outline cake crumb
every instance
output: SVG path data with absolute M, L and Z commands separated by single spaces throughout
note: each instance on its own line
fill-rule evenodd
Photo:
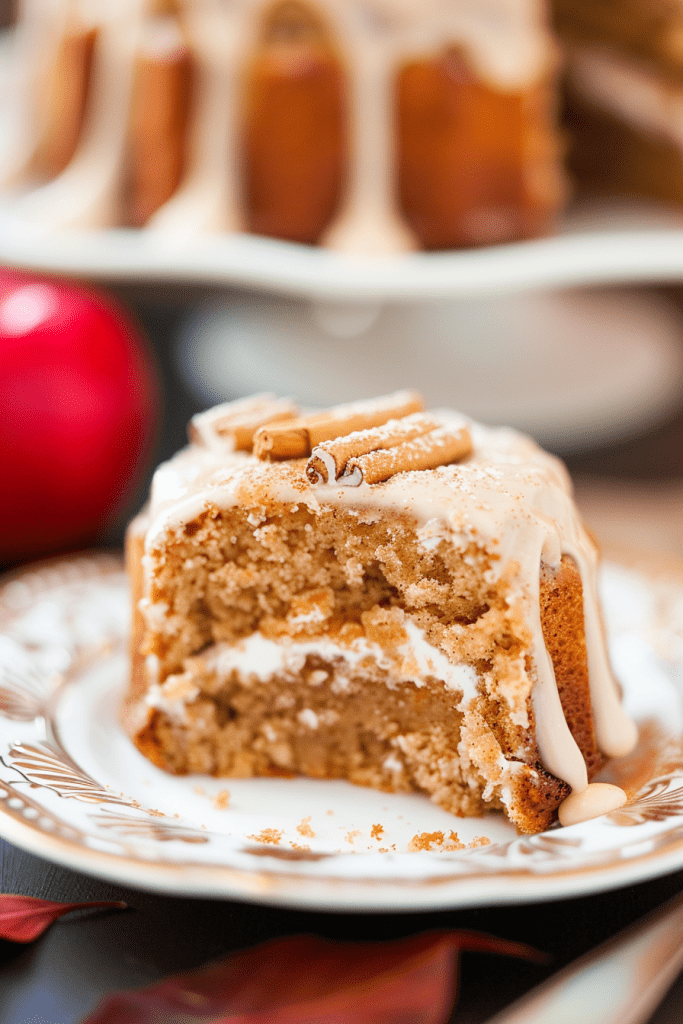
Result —
M 310 845 L 301 844 L 303 845 L 292 842 L 291 845 L 292 848 L 299 851 L 310 851 L 311 849 Z
M 257 835 L 247 835 L 246 838 L 253 840 L 256 842 L 266 844 L 279 845 L 285 830 L 279 830 L 272 828 L 265 828 Z
M 302 819 L 301 823 L 296 828 L 297 832 L 302 836 L 310 838 L 315 838 L 315 833 L 312 829 L 310 824 L 311 820 L 311 816 L 310 815 Z
M 412 838 L 408 845 L 408 850 L 412 852 L 427 850 L 431 850 L 435 847 L 443 851 L 451 852 L 466 849 L 465 844 L 460 841 L 457 833 L 451 830 L 447 840 L 442 831 L 436 831 L 431 833 L 425 832 L 417 834 Z
M 230 797 L 230 793 L 227 789 L 223 789 L 215 796 L 213 803 L 216 810 L 224 810 L 228 808 Z
M 379 847 L 378 852 L 383 853 L 389 853 L 388 848 L 380 848 Z
M 442 846 L 444 839 L 444 833 L 441 831 L 436 831 L 431 833 L 425 832 L 417 834 L 411 839 L 408 845 L 408 850 L 414 852 L 424 850 L 430 850 L 433 845 Z
M 371 837 L 378 840 L 380 839 L 384 831 L 384 827 L 380 824 L 376 824 L 372 826 L 371 833 Z
M 466 848 L 465 844 L 461 842 L 457 833 L 451 830 L 448 844 L 443 846 L 443 849 L 450 852 L 464 849 Z
M 490 845 L 491 841 L 488 837 L 482 836 L 476 836 L 469 844 L 469 848 L 473 849 L 479 847 Z
M 353 830 L 346 833 L 345 840 L 348 844 L 352 845 L 357 837 L 362 834 L 360 830 Z

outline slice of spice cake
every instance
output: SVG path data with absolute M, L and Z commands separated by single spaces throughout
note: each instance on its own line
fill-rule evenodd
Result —
M 526 437 L 509 429 L 487 429 L 453 412 L 424 413 L 417 394 L 400 393 L 303 417 L 292 404 L 265 395 L 216 407 L 191 421 L 191 445 L 155 472 L 149 507 L 130 527 L 127 544 L 135 608 L 131 687 L 125 713 L 126 727 L 139 749 L 157 765 L 172 772 L 237 776 L 302 774 L 317 778 L 339 778 L 388 791 L 421 791 L 444 808 L 464 817 L 500 807 L 522 832 L 539 832 L 559 816 L 567 823 L 611 810 L 626 798 L 618 788 L 587 783 L 609 757 L 625 754 L 636 742 L 636 729 L 624 713 L 609 665 L 596 594 L 597 552 L 576 511 L 565 466 Z

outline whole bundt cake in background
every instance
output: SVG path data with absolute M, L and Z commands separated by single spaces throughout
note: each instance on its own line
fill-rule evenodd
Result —
M 459 0 L 430 0 L 420 5 L 394 0 L 126 0 L 24 0 L 16 32 L 17 81 L 11 97 L 16 133 L 4 160 L 4 181 L 23 190 L 21 209 L 30 216 L 54 226 L 134 226 L 185 233 L 241 230 L 327 246 L 338 251 L 383 254 L 413 249 L 467 246 L 533 237 L 550 229 L 564 196 L 561 150 L 555 128 L 557 53 L 541 0 L 499 0 L 479 6 Z

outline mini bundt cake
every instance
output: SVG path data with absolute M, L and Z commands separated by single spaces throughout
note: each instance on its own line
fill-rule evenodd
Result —
M 124 713 L 126 729 L 142 753 L 168 772 L 240 777 L 301 774 L 316 778 L 339 778 L 388 791 L 419 791 L 456 815 L 471 816 L 499 807 L 522 832 L 539 832 L 559 817 L 566 824 L 613 809 L 626 799 L 621 789 L 588 782 L 609 758 L 627 753 L 637 741 L 635 727 L 622 711 L 619 690 L 610 670 L 598 605 L 596 547 L 579 520 L 565 467 L 524 436 L 507 429 L 487 429 L 452 412 L 424 413 L 416 393 L 400 393 L 303 417 L 292 403 L 265 395 L 219 406 L 192 419 L 189 446 L 156 471 L 149 505 L 130 527 L 127 544 L 134 608 L 131 685 Z

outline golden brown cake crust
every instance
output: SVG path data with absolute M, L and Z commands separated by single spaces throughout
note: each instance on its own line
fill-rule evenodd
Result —
M 541 576 L 540 597 L 541 621 L 545 643 L 552 660 L 560 698 L 567 722 L 587 764 L 589 778 L 593 777 L 605 763 L 605 759 L 598 749 L 593 722 L 585 638 L 583 591 L 580 574 L 569 557 L 564 557 L 556 574 L 544 569 Z

